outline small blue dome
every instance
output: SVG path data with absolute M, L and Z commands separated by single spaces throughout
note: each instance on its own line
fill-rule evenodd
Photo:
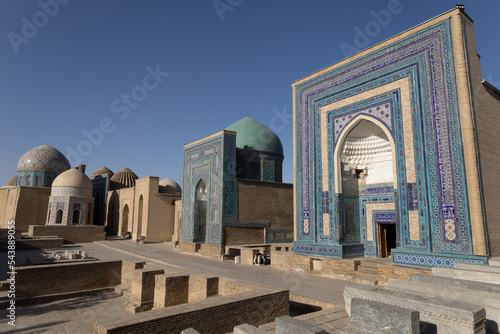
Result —
M 263 124 L 249 117 L 245 117 L 227 127 L 226 130 L 236 132 L 236 147 L 240 149 L 250 149 L 275 153 L 277 153 L 283 156 L 283 146 L 278 136 L 273 131 Z
M 17 172 L 35 172 L 33 171 L 42 172 L 49 172 L 58 174 L 70 169 L 70 163 L 66 157 L 61 152 L 49 145 L 42 145 L 31 150 L 24 154 L 19 160 L 17 167 Z

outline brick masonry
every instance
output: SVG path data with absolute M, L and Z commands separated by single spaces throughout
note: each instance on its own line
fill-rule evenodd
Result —
M 28 298 L 54 294 L 69 293 L 87 290 L 91 290 L 115 286 L 120 284 L 121 280 L 121 261 L 94 261 L 96 262 L 62 264 L 54 265 L 44 265 L 28 267 L 22 267 L 16 268 L 16 298 Z
M 155 276 L 154 306 L 153 304 L 154 309 L 167 307 L 182 304 L 188 302 L 189 288 L 189 275 L 165 274 Z
M 219 277 L 209 277 L 195 276 L 191 275 L 189 278 L 189 293 L 188 300 L 189 302 L 200 301 L 205 299 L 211 296 L 214 296 L 218 294 Z
M 235 325 L 246 323 L 256 326 L 274 321 L 276 317 L 289 314 L 289 294 L 287 290 L 280 291 L 276 291 L 243 292 L 222 297 L 212 298 L 186 305 L 180 305 L 154 310 L 144 313 L 131 315 L 121 320 L 116 319 L 96 324 L 93 332 L 98 334 L 137 333 L 157 332 L 177 334 L 186 328 L 203 329 L 203 334 L 231 333 Z
M 361 264 L 361 260 L 340 259 L 323 257 L 314 257 L 286 252 L 275 251 L 271 253 L 271 267 L 282 270 L 302 272 L 312 274 L 323 275 L 340 279 L 352 279 L 356 274 L 357 267 Z M 391 278 L 395 278 L 409 280 L 412 274 L 426 274 L 431 275 L 432 273 L 430 269 L 417 268 L 380 263 L 376 263 L 379 284 L 383 284 Z
M 78 243 L 93 242 L 99 240 L 105 240 L 104 226 L 86 225 L 63 226 L 43 225 L 30 225 L 28 234 L 32 237 L 47 236 L 57 236 L 64 239 L 64 243 L 69 244 Z

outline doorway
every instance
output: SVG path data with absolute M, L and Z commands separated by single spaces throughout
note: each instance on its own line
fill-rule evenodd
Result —
M 378 257 L 382 258 L 386 258 L 391 256 L 391 250 L 396 248 L 396 224 L 384 223 L 380 223 L 382 224 L 378 224 L 378 248 L 379 250 Z
M 196 188 L 194 206 L 194 228 L 195 242 L 205 242 L 206 233 L 207 213 L 207 187 L 204 181 L 200 180 Z

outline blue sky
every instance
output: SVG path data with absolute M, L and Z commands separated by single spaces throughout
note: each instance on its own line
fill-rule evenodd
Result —
M 142 1 L 136 0 L 44 0 L 38 1 L 0 0 L 0 149 L 0 184 L 4 185 L 15 173 L 18 158 L 30 149 L 43 144 L 52 145 L 66 155 L 74 167 L 79 162 L 86 164 L 88 175 L 103 165 L 115 172 L 127 166 L 140 177 L 149 176 L 170 177 L 182 185 L 183 145 L 219 131 L 248 115 L 273 129 L 282 140 L 285 154 L 283 182 L 292 182 L 292 82 L 340 60 L 347 55 L 346 45 L 355 46 L 356 29 L 364 30 L 375 21 L 373 14 L 391 8 L 393 12 L 363 43 L 370 46 L 453 8 L 458 1 L 439 0 L 369 0 L 357 1 L 301 0 L 197 0 Z M 500 1 L 465 1 L 466 13 L 474 20 L 477 50 L 481 57 L 483 78 L 500 87 L 500 68 L 498 64 L 500 45 L 498 41 Z

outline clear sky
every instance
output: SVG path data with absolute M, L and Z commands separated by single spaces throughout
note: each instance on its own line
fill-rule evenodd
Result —
M 274 130 L 284 145 L 284 182 L 292 182 L 292 82 L 345 58 L 351 51 L 373 45 L 455 7 L 458 0 L 377 0 L 349 1 L 315 0 L 149 0 L 40 0 L 0 0 L 0 185 L 4 185 L 15 174 L 18 160 L 25 152 L 39 145 L 48 144 L 66 154 L 74 168 L 79 163 L 87 164 L 87 175 L 104 165 L 115 172 L 124 167 L 130 168 L 140 177 L 150 176 L 169 177 L 182 184 L 183 145 L 224 129 L 232 123 L 248 115 Z M 477 50 L 481 57 L 483 78 L 500 87 L 498 57 L 500 53 L 499 30 L 500 0 L 462 0 L 466 12 L 474 21 Z M 357 32 L 372 29 L 365 39 L 356 38 Z

